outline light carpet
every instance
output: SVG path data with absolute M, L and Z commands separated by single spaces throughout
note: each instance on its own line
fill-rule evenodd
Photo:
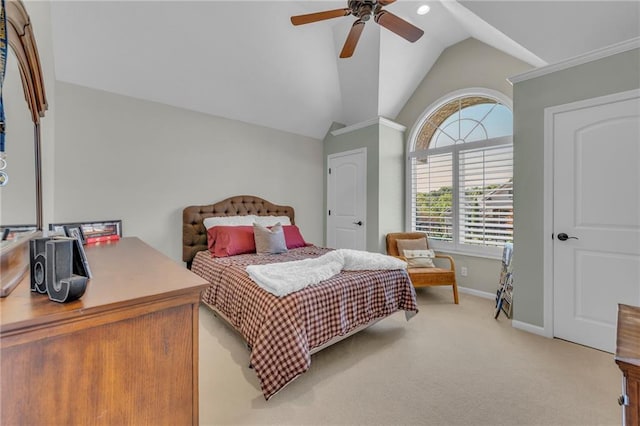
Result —
M 205 425 L 568 425 L 621 425 L 621 410 L 616 401 L 621 391 L 621 374 L 611 354 L 556 339 L 549 339 L 512 328 L 510 321 L 502 314 L 498 320 L 493 319 L 493 301 L 461 293 L 460 305 L 453 304 L 450 287 L 417 289 L 420 313 L 406 323 L 404 313 L 397 313 L 367 329 L 312 356 L 311 368 L 268 401 L 264 400 L 254 371 L 248 368 L 249 353 L 240 336 L 207 308 L 200 307 L 200 424 Z

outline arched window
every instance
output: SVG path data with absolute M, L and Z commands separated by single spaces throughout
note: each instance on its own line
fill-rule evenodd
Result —
M 412 230 L 426 232 L 434 248 L 464 253 L 494 256 L 500 256 L 503 244 L 513 240 L 513 117 L 509 99 L 497 92 L 486 89 L 471 89 L 451 94 L 428 108 L 414 127 L 409 140 L 407 203 L 408 221 Z

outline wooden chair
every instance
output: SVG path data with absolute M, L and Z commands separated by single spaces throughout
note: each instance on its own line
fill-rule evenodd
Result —
M 440 254 L 436 254 L 436 258 L 448 259 L 450 266 L 448 269 L 435 267 L 436 268 L 408 268 L 407 271 L 414 287 L 452 285 L 455 305 L 459 303 L 458 292 L 455 271 L 455 263 L 451 256 Z M 397 240 L 402 240 L 426 238 L 426 234 L 421 232 L 406 232 L 404 233 L 389 233 L 386 237 L 386 246 L 387 254 L 405 260 L 399 253 L 397 245 Z

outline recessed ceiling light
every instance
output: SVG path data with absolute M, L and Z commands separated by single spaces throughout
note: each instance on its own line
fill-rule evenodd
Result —
M 422 15 L 423 15 L 427 14 L 430 10 L 430 6 L 424 4 L 420 6 L 419 6 L 417 10 L 417 14 Z

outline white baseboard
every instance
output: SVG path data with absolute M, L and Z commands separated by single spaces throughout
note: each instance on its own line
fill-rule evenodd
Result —
M 551 338 L 554 336 L 549 336 L 544 327 L 542 327 L 519 321 L 515 320 L 512 320 L 512 327 L 518 329 L 538 335 L 545 337 Z M 497 294 L 464 287 L 458 287 L 460 292 L 487 299 L 495 300 Z
M 515 320 L 512 320 L 512 327 L 518 329 L 535 334 L 545 337 L 549 337 L 545 331 L 544 327 L 542 327 L 523 322 Z
M 458 286 L 458 290 L 462 293 L 470 294 L 475 296 L 487 299 L 494 299 L 494 301 L 496 297 L 496 293 L 492 293 L 478 290 L 470 288 L 462 287 Z

